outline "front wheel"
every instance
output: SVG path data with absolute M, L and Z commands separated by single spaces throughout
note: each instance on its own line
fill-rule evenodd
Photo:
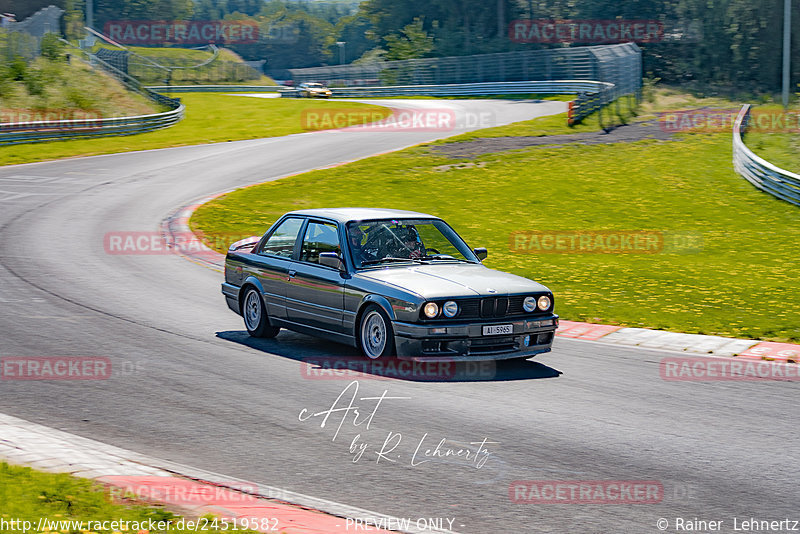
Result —
M 267 338 L 272 338 L 276 336 L 280 329 L 270 325 L 262 298 L 257 289 L 253 287 L 249 287 L 245 294 L 242 309 L 242 314 L 246 328 L 249 334 L 254 337 Z
M 384 357 L 390 357 L 394 352 L 394 335 L 390 320 L 384 311 L 379 307 L 371 304 L 365 311 L 362 316 L 359 327 L 359 344 L 362 352 L 368 359 L 376 359 Z

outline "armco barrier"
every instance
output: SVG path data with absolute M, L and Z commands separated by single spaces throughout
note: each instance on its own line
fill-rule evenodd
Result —
M 242 92 L 255 93 L 262 92 L 266 93 L 277 92 L 285 87 L 276 85 L 272 86 L 233 85 L 185 85 L 183 86 L 149 86 L 148 89 L 161 93 L 196 93 L 219 92 Z
M 596 92 L 609 85 L 601 82 L 582 80 L 560 80 L 556 81 L 491 82 L 464 84 L 420 85 L 368 87 L 331 88 L 333 97 L 348 98 L 369 98 L 395 96 L 463 96 L 531 94 L 546 94 Z M 281 91 L 281 97 L 299 97 L 298 91 L 293 89 Z
M 372 87 L 331 88 L 332 97 L 347 98 L 368 98 L 398 96 L 470 96 L 493 95 L 545 94 L 578 94 L 577 100 L 570 103 L 568 119 L 569 124 L 574 124 L 615 100 L 620 95 L 613 83 L 587 80 L 553 80 L 544 81 L 485 82 L 481 83 L 467 84 L 423 85 Z M 296 98 L 300 97 L 299 91 L 294 89 L 280 91 L 281 97 Z
M 750 105 L 746 104 L 741 109 L 733 127 L 733 164 L 736 171 L 756 187 L 776 197 L 800 207 L 800 176 L 771 164 L 753 153 L 743 142 L 742 135 L 746 130 L 747 122 L 750 112 Z
M 177 108 L 166 112 L 139 116 L 92 119 L 23 122 L 0 124 L 0 145 L 9 145 L 57 140 L 67 140 L 94 137 L 128 135 L 147 132 L 170 126 L 180 121 L 184 113 L 184 105 L 179 103 Z
M 630 111 L 636 112 L 631 106 L 632 101 L 620 98 L 627 95 L 633 96 L 637 104 L 640 100 L 642 85 L 642 52 L 634 42 L 607 45 L 564 47 L 536 50 L 521 50 L 499 53 L 389 61 L 374 65 L 343 65 L 295 69 L 290 69 L 295 84 L 306 82 L 321 82 L 333 87 L 346 87 L 384 84 L 391 87 L 441 87 L 449 91 L 460 86 L 466 89 L 447 93 L 431 91 L 420 93 L 405 90 L 402 94 L 408 95 L 421 94 L 430 96 L 492 94 L 534 92 L 521 89 L 526 84 L 541 82 L 581 81 L 596 84 L 590 89 L 584 90 L 561 86 L 543 92 L 573 92 L 579 94 L 571 107 L 570 124 L 578 123 L 587 116 L 602 109 L 612 102 L 616 103 L 616 116 L 622 117 L 621 105 L 626 104 Z M 498 92 L 487 90 L 493 83 L 504 84 Z M 468 88 L 484 84 L 480 92 L 473 92 Z M 372 94 L 387 96 L 392 93 L 384 91 Z M 289 92 L 284 96 L 292 96 L 295 92 Z M 607 84 L 601 88 L 597 82 Z

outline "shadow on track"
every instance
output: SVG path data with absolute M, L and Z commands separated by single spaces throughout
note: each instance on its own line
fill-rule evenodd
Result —
M 371 377 L 388 380 L 394 379 L 418 382 L 458 382 L 503 381 L 557 378 L 562 372 L 535 361 L 523 360 L 456 362 L 414 362 L 396 359 L 382 360 L 370 360 L 362 356 L 352 347 L 297 333 L 282 330 L 276 339 L 253 338 L 244 331 L 222 331 L 215 333 L 218 338 L 252 348 L 266 353 L 301 362 L 305 367 L 300 371 L 308 377 L 321 380 L 332 379 Z

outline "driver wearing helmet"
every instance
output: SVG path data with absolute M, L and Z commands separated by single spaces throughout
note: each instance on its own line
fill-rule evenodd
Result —
M 425 256 L 425 252 L 416 229 L 412 226 L 409 226 L 404 233 L 401 233 L 401 238 L 404 247 L 400 252 L 403 257 L 407 257 L 413 259 L 418 259 Z
M 356 224 L 352 224 L 348 226 L 347 233 L 349 244 L 353 259 L 356 265 L 360 265 L 362 261 L 369 259 L 365 249 L 362 243 L 365 235 L 361 228 Z

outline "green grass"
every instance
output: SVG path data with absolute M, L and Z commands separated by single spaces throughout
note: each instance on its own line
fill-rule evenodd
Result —
M 779 341 L 800 341 L 800 273 L 797 269 L 797 244 L 800 239 L 800 210 L 753 188 L 731 168 L 731 134 L 685 134 L 669 142 L 647 141 L 609 145 L 536 147 L 482 156 L 472 160 L 451 159 L 422 146 L 235 191 L 201 207 L 191 220 L 192 228 L 213 235 L 260 235 L 281 213 L 298 208 L 349 206 L 378 206 L 429 212 L 448 220 L 470 245 L 489 247 L 488 266 L 539 280 L 554 290 L 557 312 L 565 319 Z M 509 237 L 514 230 L 562 231 L 643 230 L 662 232 L 670 240 L 683 234 L 694 239 L 692 247 L 653 254 L 531 254 L 512 252 Z M 489 136 L 569 133 L 562 115 L 471 133 L 449 141 Z M 593 129 L 592 120 L 575 130 Z M 465 163 L 442 171 L 438 166 Z
M 575 99 L 576 95 L 552 94 L 542 94 L 532 93 L 530 94 L 516 94 L 494 95 L 447 96 L 388 96 L 374 97 L 382 100 L 387 99 L 418 100 L 462 100 L 485 99 L 516 100 L 534 100 L 563 101 L 567 102 Z M 342 89 L 344 88 L 330 87 L 335 94 L 336 89 Z
M 800 175 L 800 135 L 784 133 L 751 133 L 744 136 L 744 142 L 752 151 L 762 158 L 779 167 Z
M 800 174 L 800 109 L 790 109 L 786 113 L 781 106 L 757 106 L 752 108 L 751 115 L 753 119 L 751 126 L 743 138 L 745 143 L 754 153 L 777 166 L 789 171 Z
M 267 99 L 214 94 L 186 94 L 180 96 L 186 107 L 186 118 L 175 126 L 154 132 L 129 136 L 53 142 L 0 147 L 0 165 L 16 164 L 70 157 L 113 153 L 277 136 L 303 132 L 302 113 L 307 110 L 334 109 L 356 109 L 379 113 L 384 117 L 391 112 L 386 108 L 351 102 L 325 102 L 290 99 Z
M 25 467 L 13 466 L 0 461 L 0 516 L 7 522 L 14 520 L 31 521 L 36 531 L 40 517 L 53 521 L 102 521 L 157 522 L 168 521 L 174 524 L 181 518 L 158 506 L 146 506 L 128 500 L 126 504 L 112 502 L 108 491 L 97 483 L 63 474 L 44 473 Z M 41 534 L 109 534 L 112 530 L 82 531 L 65 529 L 58 532 L 45 531 Z M 175 528 L 169 531 L 177 534 L 187 534 L 193 530 Z M 0 533 L 19 534 L 21 529 L 0 529 Z M 213 534 L 221 531 L 209 528 L 206 532 Z M 252 531 L 240 531 L 245 534 Z

